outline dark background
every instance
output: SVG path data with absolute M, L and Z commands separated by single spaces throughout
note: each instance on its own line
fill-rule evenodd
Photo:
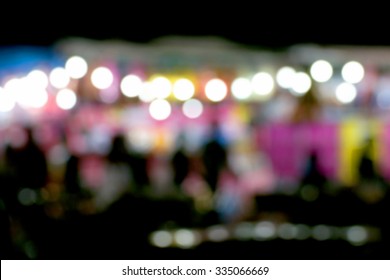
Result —
M 196 2 L 166 3 L 142 2 L 116 3 L 98 2 L 87 5 L 67 1 L 54 4 L 46 4 L 32 3 L 30 7 L 23 3 L 6 4 L 3 8 L 4 12 L 0 20 L 0 46 L 29 45 L 50 46 L 58 40 L 69 37 L 82 37 L 100 40 L 113 39 L 120 39 L 133 42 L 146 43 L 160 37 L 169 35 L 190 36 L 216 36 L 257 48 L 285 48 L 295 44 L 346 45 L 390 45 L 390 38 L 387 31 L 387 16 L 383 15 L 388 8 L 367 4 L 361 7 L 357 4 L 340 7 L 340 3 L 312 4 L 295 2 L 291 4 L 280 2 L 227 2 L 219 4 Z

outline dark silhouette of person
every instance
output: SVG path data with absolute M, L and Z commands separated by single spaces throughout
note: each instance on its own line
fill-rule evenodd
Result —
M 111 149 L 107 156 L 108 161 L 114 164 L 122 164 L 128 168 L 128 170 L 131 174 L 135 189 L 136 192 L 141 190 L 150 183 L 148 172 L 148 160 L 146 156 L 131 149 L 127 147 L 126 142 L 125 135 L 119 133 L 113 137 Z
M 141 191 L 147 187 L 150 186 L 150 179 L 149 175 L 148 170 L 149 155 L 134 151 L 130 151 L 131 163 L 133 179 L 135 186 L 137 191 Z
M 387 184 L 384 178 L 376 168 L 375 163 L 371 155 L 373 147 L 373 141 L 372 137 L 368 137 L 365 142 L 358 163 L 358 185 L 356 189 L 357 195 L 364 201 L 372 205 L 377 203 L 384 197 L 387 188 Z
M 65 164 L 64 181 L 65 192 L 70 196 L 70 203 L 74 203 L 75 202 L 74 198 L 79 199 L 77 198 L 81 198 L 82 194 L 81 180 L 80 169 L 80 160 L 81 160 L 79 156 L 73 153 L 71 154 L 70 154 Z
M 374 162 L 370 155 L 372 149 L 373 143 L 373 139 L 369 138 L 366 141 L 364 146 L 362 152 L 358 165 L 359 179 L 361 181 L 375 180 L 378 179 L 379 175 L 376 171 L 375 167 Z
M 190 159 L 185 150 L 183 146 L 179 146 L 172 156 L 171 160 L 171 164 L 173 169 L 173 181 L 175 185 L 175 187 L 179 188 L 187 177 L 190 171 Z
M 223 169 L 227 164 L 227 152 L 226 148 L 222 142 L 219 126 L 217 122 L 213 122 L 211 126 L 211 136 L 205 144 L 202 151 L 202 161 L 204 168 L 204 177 L 210 188 L 214 193 L 217 188 L 218 180 Z
M 6 162 L 12 170 L 18 188 L 23 188 L 40 189 L 46 185 L 48 177 L 48 166 L 46 156 L 43 150 L 36 142 L 33 136 L 33 128 L 29 127 L 23 127 L 26 137 L 26 142 L 20 147 L 14 147 L 10 145 L 6 148 Z
M 107 155 L 107 159 L 110 166 L 114 169 L 112 175 L 114 175 L 119 181 L 122 186 L 120 187 L 130 188 L 130 178 L 134 175 L 132 163 L 132 158 L 130 153 L 126 144 L 126 140 L 124 135 L 118 132 L 112 139 L 111 148 Z
M 319 160 L 318 153 L 312 150 L 309 154 L 301 181 L 302 186 L 303 185 L 312 185 L 320 187 L 324 187 L 323 186 L 326 180 L 326 178 L 322 172 L 319 167 Z

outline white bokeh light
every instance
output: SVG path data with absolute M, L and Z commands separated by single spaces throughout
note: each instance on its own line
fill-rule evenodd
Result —
M 257 223 L 255 227 L 254 228 L 254 235 L 255 239 L 270 239 L 276 237 L 276 227 L 274 223 L 270 221 L 262 221 L 258 223 Z
M 123 94 L 124 95 L 128 97 L 135 97 L 140 95 L 143 90 L 144 86 L 143 87 L 143 82 L 140 77 L 139 77 L 135 75 L 126 75 L 122 80 L 120 86 L 121 90 Z
M 341 72 L 343 80 L 346 82 L 354 84 L 355 83 L 359 83 L 364 77 L 364 72 L 365 74 L 364 67 L 359 62 L 355 61 L 351 61 L 343 65 Z
M 227 87 L 224 81 L 220 80 L 222 79 L 212 79 L 208 81 L 205 87 L 205 93 L 207 97 L 210 101 L 217 102 L 221 101 L 226 97 L 227 93 Z
M 114 77 L 111 71 L 111 70 L 106 67 L 101 66 L 93 70 L 92 74 L 91 75 L 91 80 L 92 84 L 98 89 L 102 89 L 101 90 L 109 88 L 113 83 L 114 79 Z
M 159 231 L 153 232 L 150 237 L 150 241 L 153 245 L 161 248 L 165 248 L 171 246 L 173 242 L 173 237 L 171 233 L 167 231 L 163 230 L 161 230 Z
M 203 106 L 201 102 L 199 100 L 195 99 L 190 99 L 186 101 L 185 101 L 182 106 L 183 114 L 187 117 L 191 119 L 194 119 L 199 117 L 203 112 Z
M 88 65 L 84 58 L 83 58 L 79 56 L 72 56 L 67 60 L 65 64 L 65 68 L 69 76 L 74 79 L 79 79 L 85 76 L 88 70 Z
M 142 90 L 138 96 L 139 98 L 142 102 L 149 103 L 156 99 L 156 97 L 155 93 L 152 89 L 151 83 L 147 81 L 146 81 L 144 82 L 143 83 Z
M 183 101 L 187 100 L 193 97 L 193 96 L 195 92 L 195 88 L 192 82 L 188 79 L 182 78 L 183 79 L 179 79 L 174 83 L 173 88 L 173 93 L 176 98 L 177 99 Z
M 56 96 L 56 103 L 58 107 L 64 110 L 68 110 L 73 108 L 76 104 L 77 100 L 77 96 L 76 96 L 75 92 L 69 89 L 63 89 L 59 91 Z
M 21 107 L 28 108 L 41 108 L 47 103 L 48 99 L 48 95 L 46 90 L 44 87 L 45 84 L 44 79 L 40 72 L 36 72 L 31 75 L 31 71 L 30 74 L 23 78 L 15 78 L 10 80 L 4 85 L 4 89 L 7 94 L 11 95 L 14 99 Z
M 341 84 L 337 86 L 335 93 L 336 97 L 338 101 L 344 104 L 350 103 L 355 100 L 355 99 L 357 96 L 357 91 L 356 87 L 352 84 L 348 83 L 341 83 Z
M 184 248 L 189 248 L 195 246 L 198 242 L 196 234 L 192 231 L 187 229 L 178 229 L 174 234 L 174 238 L 175 242 L 179 247 Z
M 48 101 L 48 94 L 46 90 L 44 89 L 34 89 L 29 92 L 26 92 L 25 96 L 26 100 L 26 106 L 28 107 L 37 108 L 41 108 L 46 105 L 46 104 Z
M 0 86 L 0 112 L 8 112 L 12 110 L 15 106 L 15 101 L 12 95 L 7 92 L 2 88 Z
M 255 74 L 251 81 L 253 91 L 257 94 L 262 96 L 266 96 L 272 93 L 272 92 L 274 88 L 274 81 L 272 76 L 269 73 L 263 72 L 262 72 Z
M 30 86 L 34 88 L 41 89 L 46 89 L 49 83 L 49 79 L 47 75 L 43 71 L 39 70 L 33 70 L 28 74 L 26 78 Z
M 329 80 L 332 77 L 333 73 L 333 68 L 331 64 L 327 61 L 323 60 L 317 60 L 311 65 L 310 69 L 310 73 L 313 79 L 318 82 L 325 82 Z
M 171 93 L 172 89 L 172 85 L 169 79 L 168 79 L 164 77 L 156 77 L 150 82 L 151 84 L 151 89 L 153 93 L 157 98 L 161 98 L 163 99 L 169 97 L 169 96 Z
M 233 81 L 231 87 L 232 94 L 235 98 L 239 100 L 243 100 L 247 99 L 251 96 L 252 92 L 252 85 L 250 80 L 245 78 L 241 78 L 243 77 L 239 78 L 238 78 Z
M 70 81 L 70 78 L 65 68 L 60 67 L 56 67 L 50 72 L 49 76 L 49 80 L 52 86 L 58 89 L 61 89 L 67 87 Z
M 293 84 L 295 77 L 296 72 L 293 68 L 288 66 L 284 66 L 277 71 L 276 77 L 276 81 L 279 86 L 286 89 L 291 88 Z
M 347 229 L 346 234 L 346 239 L 351 243 L 354 245 L 362 245 L 366 242 L 367 242 L 369 236 L 367 231 L 364 227 L 356 225 L 357 226 L 352 226 Z
M 167 100 L 163 99 L 157 99 L 153 101 L 152 101 L 149 106 L 149 112 L 153 119 L 158 120 L 164 120 L 168 118 L 170 116 L 171 112 L 171 106 L 169 102 Z
M 292 93 L 297 96 L 301 96 L 308 92 L 310 89 L 312 85 L 312 82 L 310 77 L 307 73 L 303 72 L 297 72 L 295 75 L 294 82 L 291 88 L 292 89 Z

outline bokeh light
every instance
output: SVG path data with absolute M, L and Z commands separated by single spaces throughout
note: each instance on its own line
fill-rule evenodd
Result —
M 190 99 L 186 101 L 185 101 L 182 106 L 182 110 L 184 115 L 189 118 L 192 119 L 198 118 L 202 113 L 203 111 L 203 105 L 200 100 L 194 99 Z
M 72 56 L 67 60 L 65 64 L 65 68 L 69 76 L 74 79 L 80 79 L 85 76 L 88 71 L 88 65 L 85 59 L 79 56 Z
M 76 96 L 75 92 L 69 89 L 63 89 L 59 91 L 56 96 L 56 103 L 58 107 L 64 110 L 68 110 L 73 108 L 76 104 L 77 100 L 77 96 Z
M 248 79 L 240 77 L 234 80 L 231 86 L 231 90 L 234 97 L 239 100 L 243 100 L 247 99 L 251 96 L 252 92 L 252 88 L 251 81 Z
M 185 101 L 193 97 L 193 96 L 195 92 L 195 88 L 193 84 L 189 79 L 181 78 L 176 81 L 173 86 L 173 93 L 174 95 L 178 100 Z
M 226 97 L 228 89 L 224 81 L 220 79 L 215 78 L 207 82 L 206 86 L 205 87 L 205 92 L 206 96 L 209 100 L 213 102 L 217 102 L 221 101 Z
M 251 81 L 253 91 L 257 94 L 261 96 L 266 96 L 271 94 L 274 88 L 274 81 L 272 76 L 269 73 L 263 72 L 262 72 L 255 74 Z
M 343 78 L 345 82 L 352 83 L 352 84 L 359 83 L 364 77 L 365 72 L 362 64 L 356 61 L 350 61 L 343 65 L 341 72 Z
M 277 84 L 281 87 L 285 89 L 288 89 L 292 87 L 294 83 L 295 77 L 296 72 L 294 68 L 288 66 L 284 66 L 278 70 L 276 74 L 276 78 Z
M 341 84 L 337 86 L 335 93 L 337 100 L 342 103 L 345 104 L 353 102 L 357 96 L 357 91 L 356 87 L 352 84 L 348 83 L 341 83 Z
M 332 77 L 333 73 L 333 68 L 331 64 L 327 61 L 323 60 L 317 60 L 311 65 L 310 69 L 310 73 L 313 79 L 318 82 L 322 83 L 327 81 Z
M 126 75 L 122 80 L 120 84 L 120 88 L 123 94 L 124 95 L 128 97 L 136 97 L 140 95 L 144 88 L 143 82 L 140 77 L 139 77 L 135 75 Z
M 157 99 L 153 101 L 152 101 L 149 106 L 149 112 L 153 119 L 158 120 L 164 120 L 168 118 L 170 116 L 171 112 L 171 106 L 169 102 L 167 100 L 163 99 Z
M 91 75 L 91 81 L 92 83 L 96 88 L 101 90 L 109 88 L 113 83 L 114 79 L 114 77 L 111 71 L 111 70 L 106 67 L 101 66 L 93 70 L 92 74 Z
M 310 77 L 307 73 L 303 72 L 297 72 L 295 75 L 294 81 L 292 87 L 291 86 L 292 92 L 291 90 L 292 94 L 293 94 L 297 96 L 301 96 L 307 93 L 310 89 L 312 85 L 312 82 Z
M 67 87 L 70 81 L 70 78 L 65 68 L 60 67 L 56 67 L 50 72 L 49 77 L 50 82 L 52 86 L 58 89 L 61 89 Z
M 13 96 L 0 87 L 0 112 L 8 112 L 12 110 L 15 106 L 15 101 Z

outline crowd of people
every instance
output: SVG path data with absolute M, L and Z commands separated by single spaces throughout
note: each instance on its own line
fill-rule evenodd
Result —
M 183 137 L 179 136 L 172 151 L 167 154 L 136 151 L 130 147 L 124 131 L 112 134 L 108 152 L 98 154 L 85 150 L 81 152 L 70 149 L 66 131 L 56 128 L 61 140 L 54 151 L 49 152 L 44 149 L 35 125 L 21 125 L 9 131 L 9 141 L 4 144 L 0 154 L 1 217 L 3 225 L 2 252 L 5 258 L 87 257 L 104 257 L 108 252 L 112 256 L 129 256 L 118 252 L 123 244 L 129 244 L 124 248 L 134 248 L 139 256 L 149 257 L 143 248 L 148 245 L 148 233 L 159 228 L 177 225 L 188 227 L 199 227 L 222 223 L 232 223 L 253 219 L 264 213 L 281 212 L 292 220 L 313 223 L 357 223 L 361 222 L 383 226 L 383 218 L 377 215 L 385 210 L 388 193 L 387 182 L 377 170 L 370 154 L 372 141 L 367 141 L 367 145 L 359 155 L 359 183 L 351 189 L 333 185 L 318 167 L 318 155 L 314 149 L 309 151 L 296 188 L 288 196 L 308 203 L 303 207 L 277 197 L 278 175 L 273 169 L 269 158 L 251 142 L 251 137 L 244 137 L 233 144 L 226 141 L 219 122 L 211 122 L 208 135 L 200 148 L 195 151 L 187 148 Z M 82 252 L 74 253 L 75 248 L 79 248 Z M 359 208 L 360 213 L 350 214 Z

